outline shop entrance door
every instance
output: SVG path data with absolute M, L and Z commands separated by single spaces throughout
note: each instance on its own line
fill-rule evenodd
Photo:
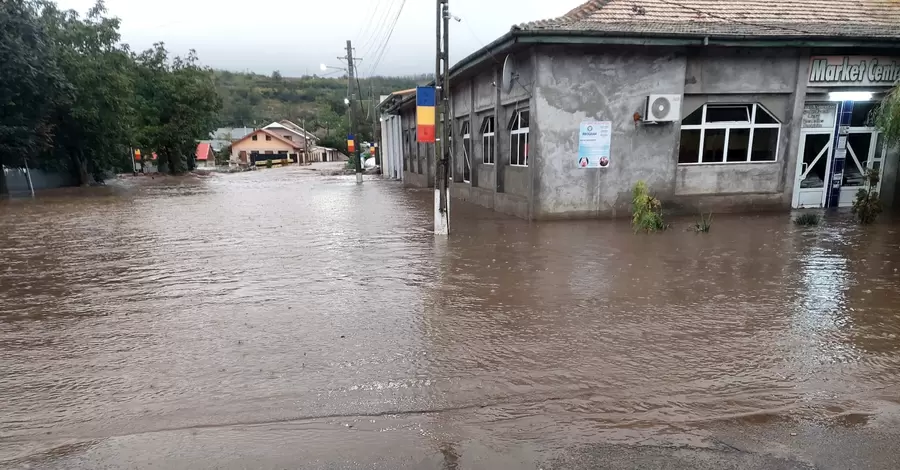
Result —
M 885 150 L 882 136 L 880 132 L 867 128 L 851 128 L 847 137 L 847 153 L 845 161 L 838 207 L 851 207 L 858 191 L 865 187 L 865 179 L 867 171 L 871 169 L 881 172 Z M 876 191 L 880 191 L 880 180 Z
M 832 132 L 812 131 L 802 131 L 801 136 L 801 142 L 799 152 L 797 175 L 794 187 L 793 208 L 817 208 L 824 207 L 826 193 L 825 188 L 827 177 L 831 170 L 832 156 Z

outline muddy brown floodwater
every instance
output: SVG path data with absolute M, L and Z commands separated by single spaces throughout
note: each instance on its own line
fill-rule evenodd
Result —
M 889 436 L 900 423 L 900 225 L 886 218 L 874 227 L 859 228 L 840 215 L 818 228 L 794 227 L 787 214 L 714 218 L 711 234 L 699 235 L 683 230 L 691 220 L 681 220 L 665 235 L 635 236 L 626 222 L 593 221 L 532 224 L 456 203 L 452 238 L 442 243 L 430 234 L 432 194 L 373 179 L 358 187 L 351 177 L 320 177 L 307 170 L 291 168 L 212 177 L 118 182 L 109 187 L 50 192 L 36 199 L 0 202 L 0 466 L 40 468 L 299 468 L 574 468 L 600 457 L 639 459 L 674 446 L 680 452 L 731 452 L 747 466 L 797 468 L 816 465 L 834 436 Z M 757 445 L 725 439 L 743 432 L 760 432 Z M 697 462 L 729 455 L 696 455 Z

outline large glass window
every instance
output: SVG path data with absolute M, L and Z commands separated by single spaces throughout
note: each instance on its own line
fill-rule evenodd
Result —
M 678 164 L 725 163 L 772 162 L 777 161 L 777 151 L 781 125 L 777 119 L 759 103 L 751 104 L 705 104 L 682 120 L 679 156 Z
M 529 110 L 518 110 L 514 112 L 507 129 L 510 131 L 510 155 L 509 164 L 513 166 L 528 166 L 528 160 L 529 114 Z
M 495 164 L 495 121 L 493 116 L 488 116 L 483 119 L 481 128 L 482 138 L 482 148 L 483 164 Z

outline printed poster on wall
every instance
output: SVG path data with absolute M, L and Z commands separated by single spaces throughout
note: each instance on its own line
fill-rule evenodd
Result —
M 608 168 L 610 165 L 610 153 L 612 129 L 611 121 L 583 121 L 580 126 L 578 156 L 577 164 L 578 168 Z

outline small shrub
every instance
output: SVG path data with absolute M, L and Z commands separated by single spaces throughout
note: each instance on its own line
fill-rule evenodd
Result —
M 701 212 L 700 216 L 700 220 L 694 225 L 694 231 L 698 233 L 708 233 L 711 228 L 712 212 L 705 217 Z
M 860 224 L 867 225 L 873 223 L 883 210 L 879 194 L 876 189 L 880 178 L 877 170 L 869 169 L 866 174 L 866 186 L 858 191 L 852 207 L 852 211 L 857 217 Z
M 807 212 L 800 215 L 795 218 L 794 221 L 795 224 L 801 226 L 815 226 L 819 224 L 821 219 L 820 214 L 816 213 Z
M 266 168 L 271 168 L 273 167 L 273 163 L 272 160 L 267 160 L 266 163 Z
M 633 190 L 632 210 L 633 214 L 632 224 L 635 232 L 653 232 L 666 230 L 667 226 L 663 220 L 660 201 L 649 193 L 649 189 L 644 181 L 638 181 Z

